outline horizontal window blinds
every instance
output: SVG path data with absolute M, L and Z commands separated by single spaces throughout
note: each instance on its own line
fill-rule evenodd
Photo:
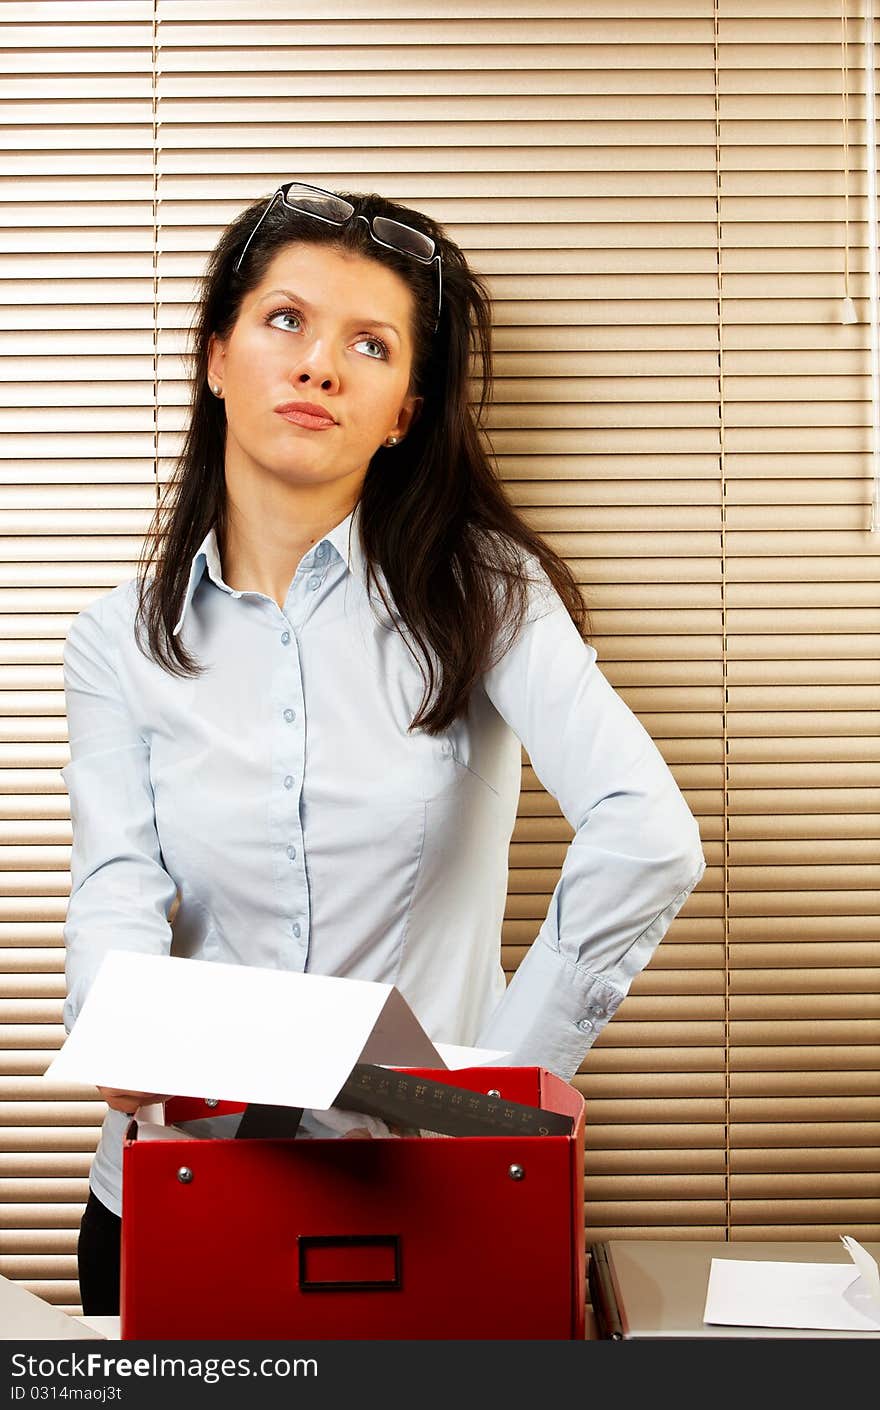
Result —
M 42 1081 L 41 1074 L 63 1038 L 64 955 L 61 936 L 69 886 L 70 829 L 68 800 L 60 771 L 68 757 L 61 668 L 62 641 L 77 610 L 132 574 L 155 497 L 153 3 L 0 6 L 0 683 L 0 1217 L 0 1271 L 61 1306 L 79 1308 L 74 1248 L 104 1104 Z
M 711 6 L 700 17 L 686 26 L 633 17 L 610 69 L 596 76 L 585 63 L 583 76 L 598 83 L 599 110 L 587 98 L 571 190 L 579 195 L 579 267 L 590 276 L 562 304 L 522 306 L 507 338 L 534 343 L 534 321 L 543 323 L 536 398 L 543 405 L 539 425 L 523 424 L 514 403 L 495 437 L 513 499 L 572 565 L 591 610 L 593 638 L 604 671 L 656 740 L 700 822 L 708 872 L 575 1079 L 588 1102 L 585 1205 L 587 1238 L 663 1233 L 724 1238 L 726 1223 L 724 824 L 725 803 L 722 518 L 720 454 L 716 140 Z M 511 899 L 505 934 L 515 963 L 538 930 L 570 833 L 529 769 L 511 856 Z M 574 386 L 564 364 L 544 392 L 544 354 L 555 359 L 563 350 L 586 360 Z M 543 234 L 551 264 L 568 257 L 548 199 Z
M 59 652 L 71 618 L 88 600 L 131 575 L 155 496 L 180 447 L 186 412 L 186 337 L 197 276 L 224 223 L 287 176 L 346 189 L 377 189 L 440 218 L 488 280 L 496 301 L 497 389 L 489 430 L 511 498 L 572 566 L 589 606 L 601 666 L 659 745 L 700 822 L 708 873 L 574 1079 L 587 1098 L 586 1235 L 715 1238 L 878 1237 L 878 816 L 880 812 L 878 538 L 869 535 L 870 387 L 862 18 L 849 0 L 846 147 L 839 0 L 755 6 L 731 0 L 676 7 L 571 2 L 352 0 L 327 8 L 289 0 L 136 3 L 2 7 L 0 354 L 2 465 L 0 932 L 3 993 L 0 1269 L 63 1305 L 76 1306 L 74 1239 L 102 1108 L 37 1081 L 61 1035 L 63 923 L 70 835 L 61 767 L 67 758 Z M 526 761 L 502 938 L 511 973 L 541 925 L 571 831 Z M 840 322 L 846 240 L 858 325 Z
M 720 226 L 725 512 L 728 971 L 729 1223 L 732 1238 L 876 1237 L 880 1219 L 880 1182 L 877 1177 L 880 1010 L 877 985 L 880 858 L 877 724 L 880 719 L 878 536 L 869 534 L 871 428 L 862 6 L 854 5 L 844 33 L 839 5 L 822 6 L 803 20 L 759 20 L 744 6 L 722 6 L 720 108 L 722 142 Z M 850 292 L 863 322 L 845 325 L 841 306 Z

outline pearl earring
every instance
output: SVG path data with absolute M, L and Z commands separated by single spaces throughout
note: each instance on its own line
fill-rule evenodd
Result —
M 219 384 L 211 384 L 211 390 L 214 395 L 218 397 L 221 395 L 221 390 Z
M 393 436 L 390 437 L 385 440 L 385 446 L 390 448 L 396 446 L 398 443 L 400 438 Z

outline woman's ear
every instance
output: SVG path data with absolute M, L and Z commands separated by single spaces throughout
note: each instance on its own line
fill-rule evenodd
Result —
M 409 396 L 405 401 L 399 413 L 396 424 L 391 433 L 402 439 L 418 418 L 422 408 L 424 399 L 420 396 Z
M 225 343 L 218 338 L 216 334 L 212 333 L 209 338 L 208 347 L 207 370 L 207 377 L 209 385 L 222 387 L 225 367 L 225 358 L 226 348 Z

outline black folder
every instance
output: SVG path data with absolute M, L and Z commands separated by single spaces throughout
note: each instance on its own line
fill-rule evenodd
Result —
M 532 1136 L 572 1134 L 573 1122 L 569 1116 L 444 1083 L 409 1072 L 393 1070 L 367 1063 L 357 1063 L 332 1105 L 336 1108 L 374 1116 L 414 1134 L 421 1129 L 450 1136 L 469 1135 L 484 1136 L 501 1135 Z M 303 1109 L 250 1103 L 246 1109 L 235 1136 L 245 1139 L 295 1137 Z

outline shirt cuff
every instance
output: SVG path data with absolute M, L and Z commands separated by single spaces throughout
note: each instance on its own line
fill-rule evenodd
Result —
M 509 1052 L 511 1065 L 544 1067 L 568 1082 L 575 1075 L 585 1055 L 625 997 L 633 978 L 647 963 L 674 918 L 702 876 L 706 865 L 703 859 L 697 873 L 643 931 L 612 970 L 601 975 L 553 948 L 539 935 L 526 954 L 494 1013 L 477 1037 L 475 1045 Z
M 544 1067 L 569 1082 L 595 1038 L 623 1000 L 624 994 L 607 980 L 552 949 L 539 937 L 527 952 L 500 1003 L 477 1039 L 477 1046 L 498 1049 L 510 1053 L 510 1065 Z

